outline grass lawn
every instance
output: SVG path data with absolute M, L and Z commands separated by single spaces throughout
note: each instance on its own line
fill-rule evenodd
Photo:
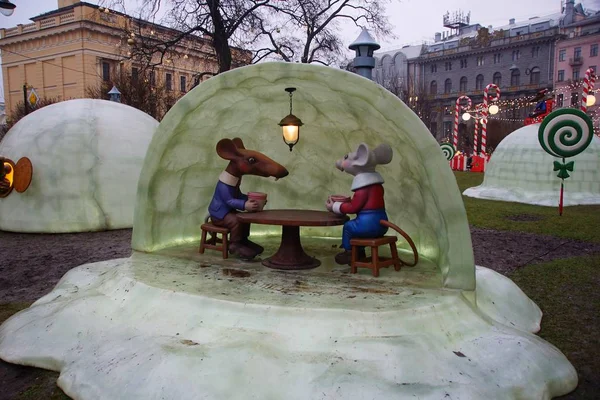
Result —
M 574 366 L 579 373 L 579 387 L 563 399 L 598 399 L 600 391 L 600 295 L 600 255 L 557 260 L 548 263 L 528 265 L 517 270 L 509 276 L 544 312 L 540 336 L 560 349 Z M 563 212 L 563 216 L 559 216 L 557 207 L 546 207 L 507 202 L 475 199 L 463 196 L 470 225 L 482 228 L 527 232 L 600 243 L 600 206 L 582 206 L 566 207 Z M 483 173 L 454 172 L 461 192 L 470 187 L 479 185 L 483 180 Z M 505 218 L 509 215 L 527 214 L 542 217 L 540 221 L 513 221 Z
M 509 202 L 505 202 L 477 199 L 463 196 L 470 224 L 477 227 L 499 230 L 506 230 L 535 233 L 593 242 L 600 242 L 600 206 L 575 206 L 565 207 L 562 216 L 558 216 L 558 207 L 548 207 Z M 461 192 L 470 187 L 480 185 L 483 180 L 483 173 L 459 172 L 454 172 Z M 513 221 L 506 217 L 524 214 L 534 216 L 540 219 L 535 221 Z M 558 203 L 558 191 L 557 193 L 557 205 Z

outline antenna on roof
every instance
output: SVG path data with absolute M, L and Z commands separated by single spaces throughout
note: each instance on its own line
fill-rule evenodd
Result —
M 459 10 L 452 13 L 448 12 L 443 16 L 443 21 L 444 27 L 451 29 L 451 35 L 455 35 L 460 33 L 461 28 L 467 27 L 470 23 L 470 10 L 467 14 L 460 10 Z

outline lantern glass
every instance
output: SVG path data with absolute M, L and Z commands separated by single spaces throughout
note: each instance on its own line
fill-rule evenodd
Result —
M 287 125 L 282 127 L 283 129 L 283 137 L 286 144 L 294 144 L 298 141 L 299 135 L 299 127 L 294 125 Z
M 462 115 L 462 119 L 465 121 L 467 121 L 471 119 L 471 117 L 470 113 L 466 112 Z
M 14 8 L 0 8 L 0 13 L 5 16 L 7 16 L 7 17 L 12 15 L 14 11 Z
M 596 102 L 596 98 L 595 95 L 587 95 L 586 101 L 586 105 L 589 107 L 594 106 Z
M 498 113 L 499 112 L 499 108 L 498 106 L 494 104 L 489 107 L 489 113 L 492 115 L 494 115 Z

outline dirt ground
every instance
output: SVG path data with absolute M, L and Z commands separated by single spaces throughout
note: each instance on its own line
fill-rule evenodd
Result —
M 131 229 L 114 231 L 71 234 L 24 234 L 0 232 L 0 303 L 30 303 L 49 292 L 67 271 L 81 264 L 130 256 Z M 527 233 L 501 232 L 485 229 L 471 228 L 476 264 L 488 267 L 503 274 L 507 274 L 526 265 L 561 258 L 600 253 L 600 245 Z M 60 399 L 65 397 L 56 386 L 57 373 L 0 362 L 0 399 Z M 31 387 L 35 387 L 40 391 L 31 392 Z

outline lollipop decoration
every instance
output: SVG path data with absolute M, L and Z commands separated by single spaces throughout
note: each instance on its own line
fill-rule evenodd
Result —
M 559 215 L 562 215 L 563 207 L 564 179 L 570 177 L 569 172 L 573 172 L 574 168 L 574 161 L 566 162 L 565 157 L 573 157 L 584 151 L 591 143 L 593 136 L 593 124 L 591 119 L 583 111 L 576 109 L 560 109 L 551 113 L 545 118 L 540 126 L 538 133 L 538 138 L 542 147 L 546 152 L 555 157 L 562 158 L 562 163 L 558 161 L 554 161 L 554 171 L 558 171 L 557 177 L 561 178 L 561 186 L 559 206 Z
M 440 145 L 442 152 L 448 161 L 452 160 L 456 152 L 456 151 L 453 145 L 449 143 L 443 143 Z

